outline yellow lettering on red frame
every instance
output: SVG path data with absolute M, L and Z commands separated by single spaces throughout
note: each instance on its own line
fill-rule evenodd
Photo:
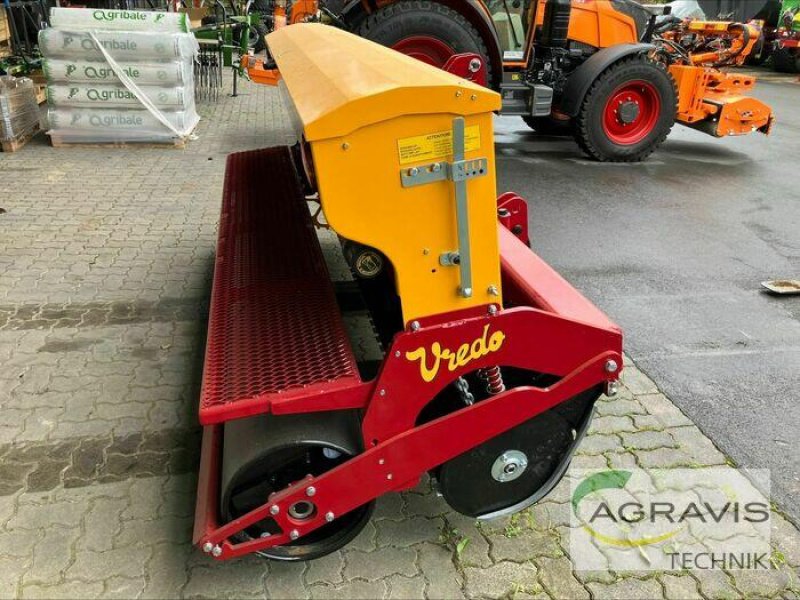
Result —
M 419 361 L 420 375 L 424 382 L 432 382 L 439 373 L 443 361 L 448 371 L 452 372 L 459 368 L 464 367 L 472 361 L 497 351 L 501 348 L 506 336 L 502 331 L 498 330 L 489 335 L 489 324 L 485 324 L 482 335 L 470 343 L 464 343 L 454 350 L 443 348 L 439 342 L 433 342 L 429 350 L 423 346 L 405 353 L 405 358 L 410 361 Z

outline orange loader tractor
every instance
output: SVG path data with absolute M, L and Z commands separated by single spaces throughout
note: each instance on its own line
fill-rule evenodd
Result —
M 769 133 L 773 119 L 770 107 L 747 95 L 755 85 L 754 77 L 721 72 L 718 67 L 742 62 L 759 38 L 754 26 L 728 23 L 687 23 L 671 17 L 663 6 L 649 8 L 630 0 L 277 0 L 266 0 L 265 17 L 274 29 L 300 22 L 324 22 L 344 29 L 435 66 L 445 68 L 502 93 L 502 115 L 518 115 L 538 133 L 572 135 L 586 154 L 599 161 L 628 162 L 642 161 L 665 140 L 675 121 L 718 137 L 756 132 Z M 264 60 L 245 56 L 247 72 L 255 82 L 275 84 L 280 76 L 270 55 Z

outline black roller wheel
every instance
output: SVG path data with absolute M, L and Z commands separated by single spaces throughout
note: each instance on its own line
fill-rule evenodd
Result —
M 786 73 L 796 73 L 800 72 L 800 54 L 797 50 L 791 51 L 785 48 L 776 48 L 772 54 L 773 62 L 773 66 L 776 71 Z
M 583 101 L 575 123 L 575 139 L 587 155 L 599 161 L 608 162 L 638 162 L 649 156 L 666 138 L 674 124 L 677 107 L 677 95 L 674 82 L 666 70 L 642 55 L 619 61 L 611 66 L 596 79 Z
M 488 59 L 488 50 L 480 34 L 459 12 L 436 2 L 413 0 L 402 0 L 380 8 L 361 22 L 357 31 L 360 36 L 398 51 L 441 69 L 452 56 L 463 53 L 476 53 L 483 57 L 487 68 L 487 80 L 491 81 L 491 65 Z
M 471 517 L 492 518 L 516 512 L 529 506 L 550 492 L 561 479 L 568 466 L 577 444 L 589 425 L 594 403 L 602 392 L 601 388 L 592 388 L 443 464 L 435 473 L 439 489 L 447 503 L 456 511 Z
M 224 425 L 220 510 L 223 521 L 229 522 L 264 504 L 271 494 L 278 492 L 303 479 L 308 475 L 318 476 L 343 463 L 360 451 L 358 420 L 351 411 L 338 411 L 334 413 L 319 414 L 254 417 L 232 421 Z M 264 557 L 282 561 L 311 560 L 338 550 L 354 538 L 369 521 L 375 502 L 370 502 L 346 514 L 338 516 L 331 522 L 287 545 L 272 547 L 258 553 Z M 267 518 L 244 530 L 235 540 L 239 542 L 279 533 L 280 529 L 272 518 Z M 322 518 L 312 498 L 285 508 L 296 520 Z
M 522 116 L 523 120 L 528 126 L 539 134 L 551 136 L 568 136 L 573 134 L 573 126 L 571 120 L 560 120 L 549 117 L 544 117 Z

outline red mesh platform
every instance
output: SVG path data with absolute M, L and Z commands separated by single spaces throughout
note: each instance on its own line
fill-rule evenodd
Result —
M 288 148 L 281 147 L 233 154 L 228 157 L 221 215 L 200 406 L 200 422 L 205 425 L 270 411 L 272 402 L 293 398 L 298 400 L 328 392 L 339 392 L 361 384 L 355 360 L 340 316 L 333 289 L 306 203 L 302 195 Z

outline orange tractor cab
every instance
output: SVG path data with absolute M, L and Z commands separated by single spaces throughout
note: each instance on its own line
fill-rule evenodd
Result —
M 441 0 L 303 0 L 286 5 L 285 0 L 276 0 L 276 8 L 286 15 L 274 24 L 319 21 L 334 25 L 438 67 L 449 66 L 456 74 L 481 82 L 502 94 L 502 115 L 520 115 L 528 125 L 542 133 L 570 133 L 589 156 L 602 161 L 640 161 L 665 140 L 675 120 L 717 136 L 746 134 L 756 130 L 768 134 L 772 121 L 771 108 L 745 94 L 755 85 L 752 77 L 721 73 L 718 67 L 729 63 L 713 58 L 732 55 L 744 59 L 755 42 L 750 26 L 711 23 L 687 24 L 679 20 L 665 18 L 663 7 L 649 9 L 631 0 Z M 263 62 L 250 57 L 248 71 L 255 82 L 274 83 L 279 76 L 271 57 Z M 691 49 L 698 35 L 709 42 L 694 57 Z M 461 63 L 465 68 L 452 68 L 459 58 L 471 57 Z

